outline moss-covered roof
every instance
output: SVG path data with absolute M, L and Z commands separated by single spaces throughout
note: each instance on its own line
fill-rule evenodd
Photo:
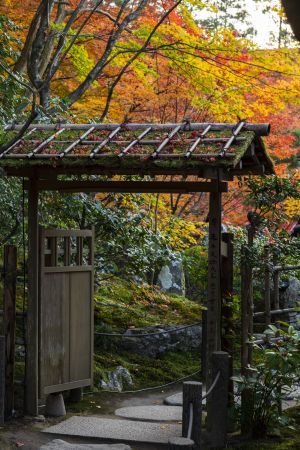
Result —
M 246 123 L 230 124 L 202 124 L 185 122 L 178 124 L 88 124 L 32 125 L 24 136 L 0 154 L 0 166 L 9 173 L 15 168 L 21 174 L 23 170 L 43 168 L 55 169 L 60 173 L 97 173 L 105 175 L 113 173 L 137 175 L 151 173 L 160 175 L 189 173 L 201 175 L 204 169 L 211 167 L 223 169 L 232 175 L 245 174 L 270 174 L 274 172 L 272 161 L 268 155 L 261 136 L 270 133 L 268 124 L 251 125 Z M 21 126 L 10 127 L 6 128 L 6 141 L 8 142 L 16 136 Z

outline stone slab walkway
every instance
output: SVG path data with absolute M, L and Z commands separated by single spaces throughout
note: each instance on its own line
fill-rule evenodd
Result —
M 173 406 L 181 406 L 182 408 L 183 402 L 183 395 L 182 391 L 181 391 L 165 398 L 164 400 L 164 404 L 166 405 Z M 202 404 L 205 405 L 206 405 L 206 399 L 203 399 Z M 205 390 L 203 390 L 203 395 L 205 394 Z
M 51 433 L 59 435 L 77 436 L 127 442 L 140 442 L 164 444 L 168 443 L 169 438 L 181 436 L 182 428 L 180 424 L 167 424 L 148 422 L 124 420 L 113 419 L 93 417 L 74 416 L 69 419 L 42 431 L 46 433 Z
M 183 404 L 183 393 L 181 392 L 179 392 L 177 393 L 167 397 L 164 401 L 164 402 L 166 405 L 175 406 L 182 406 Z
M 136 406 L 132 407 L 120 408 L 115 411 L 115 415 L 118 416 L 134 420 L 149 421 L 182 421 L 182 408 L 183 407 L 179 406 L 149 405 L 147 406 Z
M 69 443 L 60 439 L 56 439 L 40 447 L 40 450 L 132 450 L 128 445 L 122 444 L 80 444 Z

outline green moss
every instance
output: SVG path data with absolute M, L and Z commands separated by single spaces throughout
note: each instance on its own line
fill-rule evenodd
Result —
M 233 161 L 234 168 L 238 164 L 248 149 L 255 138 L 255 133 L 253 132 L 244 132 L 239 135 L 239 137 L 241 137 L 245 138 L 245 140 L 241 142 L 241 144 L 235 147 L 235 157 Z
M 115 279 L 104 282 L 95 296 L 95 320 L 96 328 L 100 329 L 104 325 L 110 327 L 115 330 L 125 330 L 131 327 L 143 327 L 155 325 L 170 324 L 180 324 L 198 322 L 201 318 L 201 314 L 202 308 L 199 304 L 180 296 L 174 295 L 167 295 L 161 292 L 158 288 L 151 286 L 142 286 L 119 279 Z
M 151 286 L 141 286 L 134 283 L 118 279 L 111 279 L 104 282 L 95 297 L 95 329 L 99 331 L 107 330 L 124 331 L 131 327 L 144 327 L 153 325 L 194 323 L 201 320 L 202 306 L 181 296 L 163 294 L 158 288 Z M 97 337 L 95 343 L 94 373 L 95 387 L 99 386 L 101 380 L 107 380 L 108 372 L 114 370 L 120 365 L 127 368 L 133 377 L 134 389 L 163 384 L 199 370 L 200 361 L 199 352 L 168 352 L 156 358 L 145 357 L 119 350 L 120 338 Z
M 95 354 L 94 363 L 94 380 L 95 388 L 99 387 L 101 380 L 107 381 L 107 376 L 109 371 L 114 371 L 118 366 L 122 366 L 128 369 L 133 379 L 134 386 L 133 389 L 137 389 L 165 384 L 197 371 L 200 369 L 200 360 L 198 351 L 184 352 L 173 352 L 169 351 L 156 358 L 150 357 L 146 357 L 126 352 L 121 353 L 111 352 L 103 352 Z
M 110 144 L 109 148 L 105 154 L 100 158 L 93 159 L 80 157 L 57 159 L 55 154 L 53 154 L 53 159 L 13 159 L 5 158 L 0 160 L 0 167 L 14 168 L 37 167 L 47 167 L 51 168 L 62 167 L 97 167 L 103 171 L 111 169 L 128 170 L 139 172 L 156 168 L 182 171 L 183 170 L 191 171 L 197 174 L 197 170 L 208 166 L 215 167 L 235 167 L 248 149 L 254 139 L 259 139 L 256 141 L 262 155 L 265 155 L 266 164 L 271 166 L 270 173 L 273 171 L 273 164 L 266 151 L 262 138 L 256 138 L 255 132 L 243 132 L 238 136 L 246 139 L 243 141 L 239 141 L 233 144 L 230 151 L 235 153 L 235 158 L 218 158 L 218 154 L 222 148 L 222 144 L 199 145 L 197 149 L 196 153 L 210 153 L 215 154 L 215 157 L 204 160 L 194 160 L 192 156 L 188 161 L 184 156 L 174 160 L 151 159 L 149 151 L 149 157 L 141 158 L 141 154 L 129 154 L 124 158 L 120 159 L 117 154 L 120 149 L 120 145 Z M 181 146 L 171 149 L 174 154 L 182 154 L 187 151 L 188 145 L 183 140 Z M 53 151 L 58 153 L 62 150 L 60 145 Z M 226 133 L 215 133 L 219 137 L 225 137 Z

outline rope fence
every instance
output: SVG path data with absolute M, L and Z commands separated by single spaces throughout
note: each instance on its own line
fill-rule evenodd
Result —
M 180 382 L 188 379 L 193 376 L 198 375 L 201 371 L 202 370 L 198 370 L 186 376 L 185 376 L 172 381 L 164 384 L 152 387 L 148 387 L 140 389 L 134 390 L 119 391 L 106 389 L 102 389 L 101 391 L 95 391 L 85 392 L 84 395 L 98 394 L 101 393 L 106 392 L 116 394 L 133 394 L 148 391 L 163 389 L 163 388 L 176 384 Z

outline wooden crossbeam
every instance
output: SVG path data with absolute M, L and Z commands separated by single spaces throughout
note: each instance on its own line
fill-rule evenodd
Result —
M 203 192 L 227 192 L 228 186 L 226 182 L 220 182 L 219 184 L 212 182 L 199 182 L 177 181 L 169 182 L 155 181 L 151 182 L 145 181 L 71 181 L 49 180 L 39 180 L 37 183 L 37 189 L 40 191 L 58 191 L 71 193 L 80 192 L 104 192 L 127 193 L 180 193 Z M 25 189 L 29 189 L 29 183 L 25 181 Z
M 94 124 L 76 124 L 60 123 L 58 124 L 34 124 L 29 127 L 29 129 L 34 128 L 42 130 L 56 130 L 60 128 L 64 128 L 70 130 L 83 130 L 88 129 L 93 125 L 98 130 L 114 130 L 120 126 L 120 124 L 108 124 L 104 123 Z M 126 126 L 126 130 L 140 130 L 147 129 L 150 125 L 153 131 L 170 131 L 180 124 L 174 123 L 163 124 L 137 123 L 128 123 Z M 224 123 L 195 123 L 191 122 L 188 127 L 190 131 L 204 131 L 208 125 L 212 125 L 211 131 L 232 130 L 236 128 L 236 124 Z M 244 126 L 244 131 L 253 131 L 260 136 L 268 136 L 270 132 L 270 124 L 266 123 L 260 124 L 256 124 L 246 123 Z M 5 130 L 20 130 L 23 126 L 19 124 L 15 125 L 8 125 Z

